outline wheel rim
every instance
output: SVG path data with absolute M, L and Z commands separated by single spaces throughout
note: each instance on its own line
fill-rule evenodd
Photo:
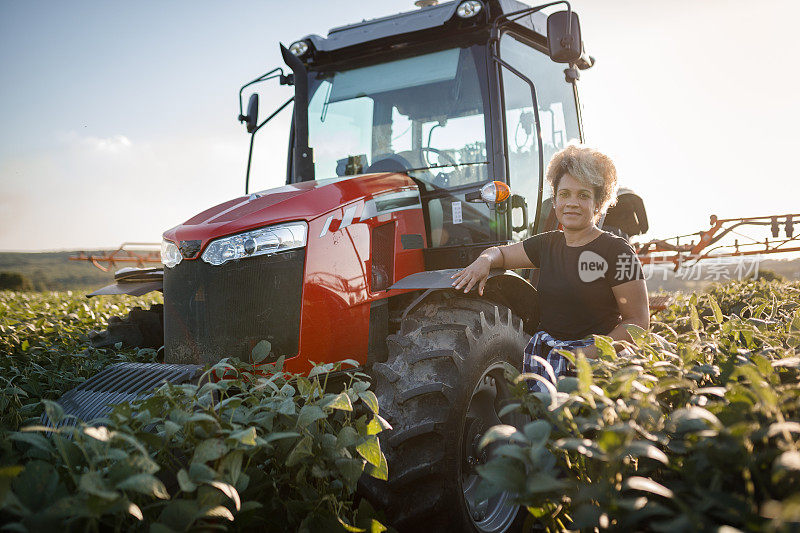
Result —
M 511 494 L 507 492 L 500 493 L 486 500 L 480 500 L 477 493 L 480 480 L 476 468 L 488 460 L 489 454 L 487 450 L 478 451 L 478 443 L 485 432 L 494 425 L 506 423 L 497 414 L 511 396 L 511 392 L 505 379 L 503 364 L 496 364 L 489 367 L 480 378 L 472 394 L 466 416 L 463 439 L 461 486 L 466 509 L 475 528 L 479 531 L 490 533 L 506 531 L 514 520 L 519 508 L 511 502 Z

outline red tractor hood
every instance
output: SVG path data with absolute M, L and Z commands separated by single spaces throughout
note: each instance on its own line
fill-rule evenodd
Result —
M 381 173 L 297 183 L 238 197 L 203 211 L 182 224 L 166 231 L 163 235 L 164 239 L 176 242 L 194 240 L 201 240 L 201 251 L 214 239 L 281 222 L 301 220 L 309 221 L 350 202 L 384 192 L 416 185 L 407 175 L 395 173 Z

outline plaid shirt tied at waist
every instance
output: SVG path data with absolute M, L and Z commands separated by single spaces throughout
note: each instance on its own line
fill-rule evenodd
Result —
M 523 368 L 523 373 L 531 373 L 536 374 L 556 385 L 558 378 L 565 374 L 568 369 L 569 361 L 556 352 L 560 349 L 571 351 L 577 348 L 590 346 L 594 344 L 594 338 L 578 340 L 557 340 L 545 331 L 538 331 L 533 336 L 524 351 Z M 532 379 L 528 381 L 528 387 L 531 392 L 547 392 L 546 386 L 538 380 Z

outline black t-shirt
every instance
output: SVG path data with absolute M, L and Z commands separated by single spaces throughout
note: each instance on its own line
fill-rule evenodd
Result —
M 552 231 L 535 235 L 523 241 L 524 250 L 534 265 L 540 269 L 538 287 L 540 314 L 540 328 L 559 340 L 578 340 L 593 334 L 608 335 L 621 321 L 621 315 L 611 288 L 627 281 L 643 279 L 641 264 L 635 252 L 625 239 L 604 231 L 592 241 L 582 246 L 574 247 L 567 246 L 563 231 Z

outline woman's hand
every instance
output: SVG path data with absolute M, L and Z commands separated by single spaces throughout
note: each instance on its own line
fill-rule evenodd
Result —
M 468 293 L 477 284 L 479 294 L 482 296 L 489 273 L 492 268 L 503 268 L 507 269 L 530 268 L 534 266 L 524 250 L 523 243 L 519 242 L 510 245 L 494 246 L 484 250 L 476 260 L 465 268 L 450 277 L 455 280 L 452 285 L 457 291 L 464 287 L 464 292 Z
M 492 260 L 490 256 L 484 253 L 468 266 L 450 277 L 455 280 L 452 285 L 457 291 L 464 287 L 464 293 L 468 293 L 477 283 L 478 288 L 478 292 L 482 297 L 484 289 L 492 264 Z

